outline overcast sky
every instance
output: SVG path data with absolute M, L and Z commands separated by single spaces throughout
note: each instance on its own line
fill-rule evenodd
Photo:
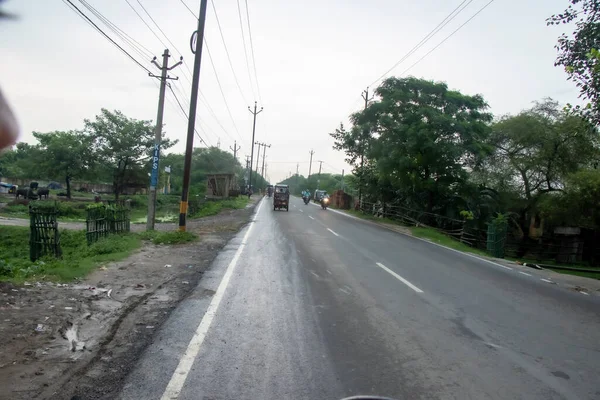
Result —
M 308 175 L 309 151 L 314 148 L 313 171 L 319 170 L 317 160 L 324 160 L 323 171 L 341 173 L 342 167 L 349 171 L 342 153 L 334 151 L 329 133 L 361 106 L 361 92 L 399 60 L 458 5 L 462 0 L 312 0 L 296 1 L 274 0 L 248 0 L 258 86 L 255 77 L 245 14 L 244 1 L 240 1 L 249 63 L 247 67 L 236 0 L 213 0 L 241 92 L 229 65 L 210 0 L 207 13 L 206 40 L 217 72 L 216 76 L 205 47 L 200 79 L 201 95 L 196 126 L 208 143 L 228 150 L 235 140 L 241 145 L 240 160 L 251 151 L 252 116 L 246 108 L 257 100 L 264 110 L 258 117 L 255 140 L 272 144 L 267 153 L 268 175 L 273 182 L 284 178 L 299 165 L 301 174 Z M 21 141 L 34 142 L 32 131 L 81 129 L 85 118 L 93 118 L 103 108 L 122 110 L 128 117 L 156 120 L 158 83 L 96 31 L 61 0 L 7 0 L 2 8 L 18 15 L 20 19 L 0 23 L 0 86 L 13 106 L 21 125 Z M 453 36 L 405 74 L 444 82 L 466 94 L 482 94 L 495 115 L 514 113 L 531 106 L 531 102 L 549 96 L 563 102 L 575 102 L 578 93 L 561 68 L 554 66 L 556 38 L 568 27 L 545 27 L 545 18 L 566 8 L 568 0 L 496 0 Z M 165 47 L 126 3 L 130 3 L 169 48 L 176 63 L 181 51 L 185 64 L 171 72 L 181 78 L 173 86 L 188 113 L 193 58 L 188 40 L 196 27 L 195 18 L 179 0 L 88 0 L 89 4 L 159 58 Z M 490 0 L 473 0 L 458 16 L 414 54 L 389 74 L 398 76 L 486 4 Z M 168 93 L 164 119 L 166 135 L 181 142 L 168 152 L 184 151 L 187 123 L 172 94 Z M 77 0 L 71 0 L 112 37 L 117 38 Z M 149 61 L 130 47 L 124 47 L 150 70 L 157 71 Z M 172 47 L 141 8 L 141 3 L 177 49 Z M 200 0 L 184 0 L 197 15 Z M 217 75 L 230 111 L 230 116 L 217 82 Z

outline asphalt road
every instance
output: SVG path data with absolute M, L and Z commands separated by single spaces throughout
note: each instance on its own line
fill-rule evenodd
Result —
M 378 394 L 400 399 L 600 399 L 600 298 L 571 291 L 546 281 L 534 272 L 523 272 L 459 253 L 327 210 L 293 199 L 289 212 L 273 210 L 269 199 L 264 199 L 253 223 L 225 248 L 192 295 L 175 310 L 126 381 L 120 399 L 335 399 L 358 394 Z

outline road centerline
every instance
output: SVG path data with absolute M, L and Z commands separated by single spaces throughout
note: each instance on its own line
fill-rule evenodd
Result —
M 418 293 L 423 293 L 423 291 L 411 283 L 410 282 L 382 264 L 378 262 L 375 264 L 387 272 L 406 285 Z
M 314 220 L 314 218 L 313 217 L 309 215 L 309 218 Z
M 332 230 L 328 228 L 326 229 L 336 236 L 339 236 L 339 234 L 338 234 Z

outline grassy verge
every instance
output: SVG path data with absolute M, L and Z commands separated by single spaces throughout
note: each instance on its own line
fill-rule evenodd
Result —
M 138 234 L 142 239 L 151 241 L 155 244 L 181 244 L 191 242 L 197 240 L 198 236 L 190 232 L 170 231 L 145 231 Z
M 227 209 L 242 209 L 246 207 L 250 200 L 245 196 L 242 196 L 232 199 L 216 201 L 209 201 L 205 202 L 199 210 L 190 217 L 192 218 L 200 218 L 219 214 L 222 210 Z
M 97 242 L 90 246 L 87 245 L 84 231 L 61 230 L 61 246 L 63 255 L 61 259 L 46 257 L 35 262 L 29 261 L 29 227 L 18 227 L 0 226 L 0 280 L 18 283 L 26 280 L 40 279 L 60 281 L 67 281 L 77 278 L 83 277 L 101 263 L 120 260 L 125 258 L 142 245 L 140 237 L 134 234 L 118 235 L 112 235 Z
M 489 256 L 485 251 L 471 247 L 448 236 L 436 230 L 431 228 L 421 227 L 412 227 L 411 230 L 412 235 L 416 237 L 427 239 L 433 242 L 459 251 L 471 253 L 483 256 Z
M 379 218 L 369 214 L 364 213 L 360 211 L 352 210 L 342 210 L 345 212 L 351 215 L 355 216 L 359 218 L 388 224 L 402 226 L 407 226 L 396 220 L 394 220 L 387 218 Z
M 555 272 L 563 274 L 574 275 L 589 278 L 600 280 L 600 269 L 597 273 L 595 272 L 590 272 L 572 271 L 564 270 L 552 269 L 553 272 Z

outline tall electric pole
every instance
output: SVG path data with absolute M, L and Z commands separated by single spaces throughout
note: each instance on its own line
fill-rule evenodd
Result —
M 257 161 L 256 170 L 256 174 L 258 174 L 258 169 L 260 161 L 260 152 L 261 144 L 258 142 L 253 143 L 258 146 Z
M 296 188 L 295 187 L 296 191 L 298 191 L 299 187 L 298 183 L 299 171 L 299 163 L 297 163 L 296 176 L 295 184 Z
M 368 134 L 368 130 L 366 127 L 363 132 L 363 136 L 361 139 L 360 149 L 361 159 L 361 168 L 359 178 L 359 206 L 360 208 L 362 197 L 363 176 L 364 158 L 364 144 L 365 138 Z M 368 106 L 368 102 L 373 100 L 374 96 L 369 98 L 369 90 L 368 86 L 364 92 L 361 95 L 365 102 L 364 105 L 365 110 Z
M 320 163 L 318 175 L 317 184 L 317 189 L 319 189 L 320 183 L 320 178 L 322 167 L 322 165 L 323 161 L 317 161 Z
M 179 79 L 168 76 L 168 72 L 182 63 L 181 60 L 172 66 L 168 68 L 169 54 L 169 49 L 164 49 L 162 66 L 157 63 L 155 56 L 152 62 L 161 72 L 160 77 L 149 72 L 149 76 L 160 79 L 159 100 L 158 104 L 157 119 L 155 130 L 154 149 L 153 154 L 149 193 L 147 223 L 146 230 L 154 230 L 155 220 L 157 190 L 159 171 L 160 147 L 162 139 L 163 116 L 166 84 L 167 79 Z
M 252 147 L 250 160 L 249 179 L 249 183 L 251 189 L 252 187 L 252 174 L 253 154 L 254 150 L 255 134 L 256 118 L 259 113 L 263 111 L 263 107 L 261 107 L 261 109 L 257 111 L 257 103 L 255 100 L 254 109 L 253 111 L 249 106 L 248 109 L 253 115 L 253 119 L 252 140 Z
M 250 166 L 250 156 L 248 155 L 246 155 L 246 167 L 245 180 L 247 187 L 248 185 L 249 174 Z
M 344 169 L 342 169 L 341 184 L 341 190 L 344 191 Z
M 230 149 L 233 151 L 234 159 L 238 160 L 237 159 L 237 151 L 240 150 L 241 146 L 237 146 L 237 142 L 235 141 L 234 140 L 234 144 L 233 149 L 230 145 Z
M 311 175 L 312 163 L 313 154 L 315 153 L 314 150 L 311 149 L 310 154 L 309 171 L 308 175 L 308 179 L 310 179 Z
M 191 95 L 190 102 L 190 110 L 188 116 L 188 126 L 186 142 L 186 150 L 184 162 L 184 170 L 182 194 L 180 203 L 179 226 L 180 231 L 186 231 L 186 222 L 191 171 L 191 166 L 195 128 L 195 124 L 201 63 L 207 5 L 207 0 L 201 0 L 197 31 L 192 35 L 191 46 L 191 50 L 195 54 L 193 70 Z M 194 35 L 195 33 L 196 40 L 194 44 Z
M 259 147 L 259 151 L 261 145 L 263 148 L 263 161 L 261 170 L 261 174 L 263 177 L 264 179 L 264 165 L 266 153 L 266 149 L 267 147 L 269 148 L 272 146 L 269 144 L 256 142 L 256 143 Z M 258 168 L 257 169 L 257 174 L 258 172 Z M 258 162 L 257 165 L 258 166 Z

